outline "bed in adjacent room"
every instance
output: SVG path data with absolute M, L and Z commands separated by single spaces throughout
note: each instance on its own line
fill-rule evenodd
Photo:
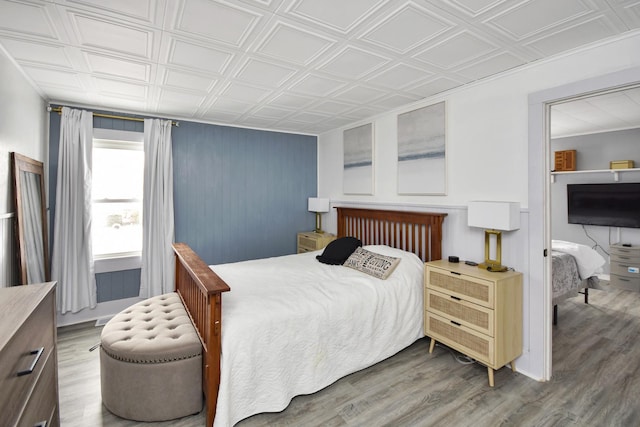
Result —
M 597 287 L 599 281 L 597 275 L 602 272 L 602 267 L 605 263 L 604 258 L 593 249 L 585 245 L 559 240 L 552 240 L 552 278 L 553 300 L 554 311 L 553 314 L 553 323 L 557 325 L 557 305 L 568 298 L 577 296 L 580 291 L 585 295 L 585 303 L 588 303 L 588 289 Z
M 294 396 L 316 392 L 342 377 L 372 365 L 393 355 L 423 336 L 423 262 L 441 258 L 442 223 L 446 214 L 420 213 L 338 208 L 338 237 L 353 236 L 362 241 L 364 248 L 356 250 L 351 260 L 359 256 L 396 264 L 391 273 L 383 280 L 363 272 L 354 261 L 353 267 L 320 263 L 316 258 L 321 251 L 207 267 L 186 245 L 175 244 L 177 257 L 176 286 L 201 337 L 205 359 L 204 390 L 207 402 L 207 425 L 230 426 L 256 413 L 284 410 Z

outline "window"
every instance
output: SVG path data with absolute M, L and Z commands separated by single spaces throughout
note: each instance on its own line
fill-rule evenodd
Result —
M 92 231 L 94 259 L 114 258 L 140 255 L 142 247 L 142 206 L 144 159 L 143 133 L 95 129 L 93 145 L 92 208 Z

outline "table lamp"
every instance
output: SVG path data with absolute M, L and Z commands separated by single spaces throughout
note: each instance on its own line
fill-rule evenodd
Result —
M 316 227 L 314 231 L 317 233 L 324 233 L 321 228 L 321 213 L 329 212 L 329 199 L 325 198 L 308 198 L 308 211 L 316 213 Z
M 505 271 L 509 268 L 501 264 L 501 231 L 509 231 L 519 229 L 520 212 L 520 204 L 517 202 L 473 201 L 468 204 L 468 226 L 473 227 L 485 228 L 485 261 L 477 266 L 490 271 Z M 491 244 L 492 236 L 495 237 L 495 259 L 491 255 Z

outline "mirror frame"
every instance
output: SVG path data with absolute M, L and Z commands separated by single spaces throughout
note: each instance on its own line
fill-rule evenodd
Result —
M 11 156 L 11 162 L 13 169 L 13 189 L 16 212 L 17 224 L 16 241 L 17 239 L 17 254 L 20 277 L 20 283 L 25 285 L 29 284 L 27 274 L 27 260 L 26 245 L 23 244 L 25 236 L 24 217 L 24 204 L 22 198 L 22 187 L 21 172 L 28 172 L 37 175 L 39 178 L 41 193 L 41 210 L 40 215 L 42 222 L 42 236 L 44 260 L 44 273 L 45 281 L 50 281 L 49 254 L 46 209 L 46 202 L 44 180 L 44 172 L 43 163 L 12 151 Z

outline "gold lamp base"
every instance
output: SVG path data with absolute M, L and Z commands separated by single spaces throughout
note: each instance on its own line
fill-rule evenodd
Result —
M 501 265 L 501 231 L 490 229 L 492 230 L 485 230 L 485 261 L 479 264 L 478 268 L 484 269 L 493 272 L 503 272 L 508 270 L 508 267 Z M 496 258 L 491 260 L 491 253 L 490 249 L 492 236 L 495 236 L 496 242 Z
M 488 263 L 484 262 L 486 263 L 482 263 L 478 264 L 478 268 L 484 269 L 488 271 L 495 272 L 504 272 L 508 270 L 508 267 L 498 264 Z
M 316 212 L 316 230 L 315 228 L 314 232 L 320 234 L 324 234 L 324 232 L 321 228 L 321 214 L 320 212 Z

